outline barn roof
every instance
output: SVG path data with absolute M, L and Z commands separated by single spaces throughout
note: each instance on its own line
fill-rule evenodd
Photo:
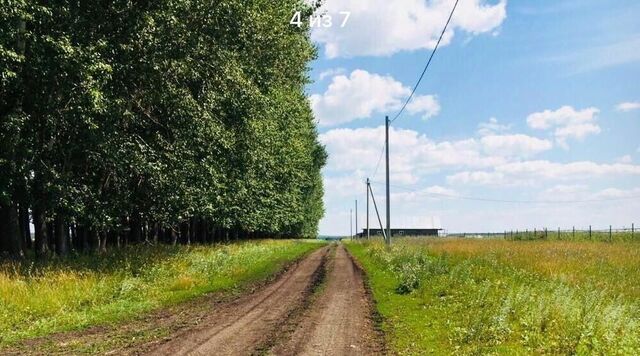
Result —
M 423 217 L 401 218 L 393 219 L 391 220 L 392 224 L 391 228 L 394 229 L 443 229 L 441 222 L 439 217 L 435 216 L 431 216 L 427 217 Z M 370 228 L 373 229 L 380 228 L 377 224 L 375 225 L 371 225 Z

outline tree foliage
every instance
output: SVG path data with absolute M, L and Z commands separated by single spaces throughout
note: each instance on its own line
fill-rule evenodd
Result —
M 52 250 L 64 255 L 69 250 L 100 250 L 112 245 L 145 241 L 204 242 L 242 237 L 279 236 L 314 236 L 323 213 L 321 169 L 327 158 L 323 147 L 319 144 L 310 106 L 304 90 L 309 81 L 308 64 L 316 56 L 307 28 L 288 25 L 293 10 L 314 11 L 299 0 L 235 0 L 213 1 L 170 0 L 50 1 L 0 0 L 0 249 L 18 256 L 31 247 L 41 256 Z M 30 238 L 30 220 L 35 228 L 35 242 Z

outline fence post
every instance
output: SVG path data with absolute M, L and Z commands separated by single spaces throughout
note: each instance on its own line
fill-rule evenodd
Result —
M 572 239 L 576 240 L 575 239 L 575 226 L 573 226 L 572 231 Z
M 612 227 L 610 224 L 609 235 L 609 242 L 612 242 Z
M 558 235 L 557 236 L 559 241 L 560 239 L 560 227 L 558 227 Z
M 592 237 L 592 228 L 590 224 L 589 226 L 589 237 L 590 241 Z
M 549 239 L 548 238 L 548 231 L 546 227 L 544 230 L 545 236 L 545 240 Z
M 534 233 L 533 231 L 534 236 L 534 239 L 538 238 L 537 237 L 537 228 L 534 228 Z
M 631 237 L 633 240 L 634 236 L 634 223 L 632 223 L 631 233 Z

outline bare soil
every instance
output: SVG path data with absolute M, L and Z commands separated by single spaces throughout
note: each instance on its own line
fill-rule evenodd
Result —
M 198 327 L 185 330 L 149 352 L 150 355 L 247 355 L 252 354 L 259 350 L 272 338 L 276 337 L 281 328 L 296 311 L 304 307 L 321 272 L 328 248 L 324 248 L 313 253 L 285 274 L 274 283 L 255 293 L 244 296 L 226 305 L 220 305 Z
M 293 333 L 283 342 L 272 349 L 270 353 L 274 355 L 369 355 L 382 354 L 384 349 L 381 335 L 376 329 L 372 314 L 373 307 L 365 286 L 362 270 L 355 265 L 352 259 L 343 246 L 339 245 L 329 270 L 325 287 L 316 301 L 307 311 Z

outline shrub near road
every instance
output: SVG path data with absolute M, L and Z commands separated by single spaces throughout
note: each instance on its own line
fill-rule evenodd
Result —
M 380 243 L 350 244 L 349 248 L 367 271 L 378 309 L 384 318 L 391 347 L 401 354 L 445 353 L 552 354 L 638 354 L 640 350 L 640 305 L 637 282 L 640 278 L 640 244 L 612 244 L 588 242 L 517 242 L 490 240 L 406 240 L 398 240 L 389 251 Z
M 265 240 L 263 241 L 211 246 L 159 246 L 149 247 L 137 246 L 113 252 L 103 256 L 82 256 L 66 260 L 37 263 L 25 262 L 10 262 L 0 263 L 0 348 L 22 339 L 128 319 L 145 312 L 202 295 L 209 292 L 229 292 L 246 287 L 249 283 L 267 279 L 282 269 L 284 265 L 297 259 L 322 245 L 318 242 L 283 240 Z

